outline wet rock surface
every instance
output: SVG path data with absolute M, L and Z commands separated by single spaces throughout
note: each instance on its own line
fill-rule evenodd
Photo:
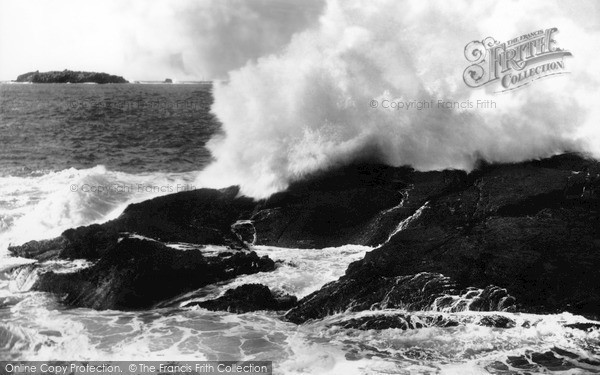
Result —
M 216 257 L 204 257 L 200 251 L 181 251 L 167 247 L 160 242 L 129 238 L 124 238 L 105 252 L 102 258 L 89 267 L 72 273 L 60 273 L 43 269 L 39 270 L 39 277 L 31 289 L 64 295 L 64 302 L 71 306 L 105 309 L 131 310 L 148 308 L 161 301 L 198 288 L 221 281 L 231 279 L 240 275 L 274 270 L 274 262 L 266 257 L 259 257 L 253 252 L 238 252 Z
M 185 305 L 186 307 L 193 306 L 198 306 L 209 310 L 218 311 L 226 311 L 236 313 L 243 313 L 261 310 L 271 310 L 275 311 L 288 310 L 294 306 L 297 302 L 297 298 L 287 294 L 278 294 L 274 293 L 266 286 L 259 284 L 245 284 L 234 289 L 227 290 L 223 296 L 213 300 L 192 303 Z
M 502 310 L 511 305 L 522 311 L 545 313 L 568 311 L 594 317 L 600 314 L 600 247 L 600 177 L 600 163 L 573 155 L 563 155 L 546 160 L 508 165 L 485 166 L 436 192 L 426 195 L 408 193 L 408 205 L 413 199 L 412 207 L 420 206 L 401 229 L 380 247 L 368 253 L 363 260 L 352 263 L 343 277 L 300 301 L 298 306 L 288 313 L 288 319 L 298 322 L 325 316 L 351 305 L 353 309 L 369 309 L 373 301 L 397 289 L 393 280 L 420 272 L 441 274 L 451 280 L 455 289 L 482 288 L 492 285 L 498 286 L 488 290 L 488 297 L 470 307 L 485 311 Z M 400 297 L 405 305 L 412 305 L 415 293 Z
M 488 291 L 500 289 L 491 285 L 482 290 L 472 289 L 464 291 L 457 290 L 455 283 L 449 278 L 441 274 L 431 273 L 420 273 L 415 275 L 391 277 L 376 276 L 359 280 L 342 276 L 340 280 L 328 284 L 318 291 L 302 299 L 297 307 L 287 313 L 286 319 L 296 323 L 303 323 L 309 320 L 323 318 L 328 315 L 349 311 L 381 310 L 390 309 L 402 309 L 408 311 L 434 310 L 451 312 L 468 310 L 479 311 L 489 311 L 489 307 L 493 307 L 502 311 L 511 311 L 515 300 L 504 291 L 505 305 L 492 298 L 496 295 Z
M 301 300 L 288 315 L 289 320 L 297 322 L 320 318 L 350 308 L 355 311 L 373 308 L 407 308 L 415 310 L 426 308 L 490 311 L 522 311 L 540 313 L 567 311 L 592 317 L 600 315 L 600 163 L 575 154 L 566 154 L 542 160 L 514 164 L 482 165 L 471 174 L 462 171 L 418 172 L 411 169 L 366 164 L 348 166 L 315 175 L 292 185 L 285 191 L 258 202 L 240 195 L 237 187 L 219 190 L 201 189 L 164 196 L 129 206 L 120 217 L 107 223 L 68 230 L 56 239 L 32 242 L 9 249 L 13 254 L 40 260 L 57 259 L 84 259 L 104 264 L 130 253 L 119 254 L 118 240 L 126 233 L 139 235 L 163 242 L 182 242 L 200 245 L 219 245 L 234 249 L 247 249 L 250 243 L 298 248 L 318 248 L 351 244 L 378 246 L 361 260 L 351 264 L 343 277 Z M 80 275 L 79 283 L 87 277 L 97 281 L 97 274 Z M 151 263 L 140 261 L 139 269 Z M 50 282 L 50 275 L 40 280 Z
M 59 238 L 40 241 L 32 241 L 20 246 L 9 247 L 9 251 L 14 255 L 37 259 L 56 257 L 62 259 L 100 259 L 105 253 L 124 233 L 135 234 L 163 242 L 178 242 L 227 246 L 233 249 L 244 249 L 248 246 L 233 232 L 231 227 L 238 217 L 247 211 L 251 212 L 255 204 L 250 198 L 238 198 L 239 189 L 234 187 L 220 190 L 202 189 L 178 193 L 149 200 L 136 204 L 129 205 L 117 219 L 102 224 L 98 224 L 66 230 Z
M 414 329 L 418 329 L 426 327 L 454 327 L 461 324 L 456 320 L 442 315 L 435 316 L 400 314 L 391 314 L 387 315 L 376 315 L 350 319 L 333 324 L 345 328 L 350 328 L 362 330 L 403 329 L 401 330 Z
M 516 322 L 510 318 L 500 315 L 493 315 L 489 316 L 484 316 L 476 323 L 483 326 L 498 328 L 512 328 L 516 326 Z

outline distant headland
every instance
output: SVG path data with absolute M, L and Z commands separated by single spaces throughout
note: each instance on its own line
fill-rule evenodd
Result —
M 105 73 L 64 70 L 62 71 L 57 71 L 41 72 L 38 71 L 26 73 L 18 76 L 15 82 L 47 83 L 96 83 L 100 84 L 115 83 L 130 83 L 122 77 Z

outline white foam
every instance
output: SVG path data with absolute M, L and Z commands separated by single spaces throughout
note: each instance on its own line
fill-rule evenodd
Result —
M 0 196 L 5 198 L 0 203 L 0 254 L 4 253 L 10 244 L 16 245 L 31 240 L 47 239 L 57 236 L 66 229 L 105 221 L 116 218 L 128 204 L 135 203 L 171 192 L 167 191 L 162 192 L 145 188 L 155 186 L 162 187 L 167 186 L 172 190 L 189 183 L 197 173 L 156 173 L 134 174 L 111 171 L 102 166 L 80 170 L 73 168 L 55 172 L 50 171 L 42 174 L 35 174 L 30 177 L 0 177 Z M 97 187 L 105 189 L 101 192 L 89 190 Z
M 387 242 L 395 235 L 401 231 L 409 227 L 413 222 L 417 220 L 428 207 L 429 202 L 425 202 L 422 206 L 417 209 L 413 214 L 400 222 L 392 233 L 391 233 L 386 242 Z
M 341 277 L 350 263 L 363 258 L 365 253 L 373 248 L 357 245 L 344 245 L 344 246 L 319 249 L 300 249 L 282 248 L 267 246 L 255 246 L 251 248 L 260 256 L 267 256 L 276 262 L 276 270 L 271 272 L 264 272 L 248 275 L 242 275 L 232 280 L 209 286 L 200 292 L 200 297 L 185 302 L 206 300 L 216 298 L 224 294 L 226 290 L 235 288 L 244 284 L 256 283 L 266 285 L 273 291 L 287 293 L 301 298 L 319 289 L 328 282 L 334 281 Z
M 549 156 L 568 150 L 590 151 L 600 158 L 600 108 L 597 104 L 600 87 L 600 52 L 592 47 L 600 37 L 600 25 L 596 5 L 589 1 L 566 5 L 557 0 L 498 3 L 492 0 L 439 2 L 418 0 L 400 2 L 391 0 L 377 2 L 329 0 L 318 26 L 298 33 L 281 53 L 266 56 L 230 73 L 228 83 L 215 83 L 213 111 L 223 125 L 223 134 L 215 135 L 208 145 L 217 162 L 205 168 L 197 184 L 214 187 L 240 185 L 244 194 L 260 198 L 285 189 L 290 183 L 318 170 L 324 170 L 360 159 L 376 160 L 393 166 L 410 165 L 420 170 L 432 170 L 452 168 L 471 170 L 479 158 L 492 162 L 513 162 Z M 545 27 L 558 27 L 557 44 L 575 56 L 566 60 L 570 74 L 543 80 L 503 95 L 494 95 L 495 88 L 485 87 L 475 90 L 462 82 L 463 71 L 470 65 L 463 55 L 467 43 L 491 36 L 502 42 Z M 385 101 L 434 101 L 433 109 L 417 110 L 384 109 L 381 104 Z M 474 110 L 438 108 L 437 101 L 461 103 L 494 100 L 496 109 Z M 369 106 L 374 99 L 380 104 L 377 109 Z
M 282 321 L 280 315 L 270 312 L 259 312 L 236 315 L 224 312 L 212 312 L 201 309 L 160 309 L 136 312 L 98 311 L 86 309 L 61 309 L 55 296 L 42 293 L 9 293 L 4 281 L 0 279 L 0 304 L 11 312 L 0 321 L 1 340 L 6 345 L 0 348 L 0 356 L 17 359 L 40 360 L 69 358 L 79 360 L 199 360 L 208 359 L 231 360 L 274 360 L 276 374 L 357 374 L 381 372 L 391 374 L 476 373 L 495 361 L 506 361 L 507 356 L 519 356 L 533 351 L 542 353 L 557 346 L 579 356 L 580 368 L 594 369 L 585 360 L 600 361 L 600 354 L 596 349 L 600 342 L 600 330 L 585 331 L 564 327 L 571 323 L 590 323 L 587 319 L 567 313 L 554 315 L 517 314 L 490 312 L 408 312 L 400 310 L 366 311 L 333 315 L 321 320 L 298 325 Z M 305 274 L 312 266 L 317 274 L 329 267 L 336 268 L 320 281 L 294 283 L 306 275 L 289 276 L 281 280 L 264 278 L 240 280 L 228 285 L 219 286 L 215 294 L 240 282 L 262 282 L 273 288 L 287 289 L 297 294 L 306 293 L 328 279 L 337 278 L 350 260 L 362 255 L 367 248 L 344 247 L 319 250 L 288 249 L 260 247 L 258 252 L 296 264 L 285 269 L 287 273 Z M 394 329 L 364 331 L 343 328 L 336 324 L 349 319 L 398 313 L 425 316 L 441 316 L 458 321 L 461 325 L 454 327 L 429 327 L 405 331 Z M 482 326 L 476 323 L 483 317 L 500 314 L 515 321 L 515 328 L 505 329 Z M 276 271 L 271 275 L 284 277 Z

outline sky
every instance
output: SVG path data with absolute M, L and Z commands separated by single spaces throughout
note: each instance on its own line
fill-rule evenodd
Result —
M 163 80 L 167 77 L 178 80 L 224 79 L 228 71 L 238 68 L 264 55 L 277 52 L 288 44 L 293 34 L 310 27 L 317 22 L 324 5 L 323 1 L 265 0 L 101 0 L 0 0 L 0 80 L 13 80 L 20 74 L 31 71 L 70 70 L 100 71 L 123 76 L 130 80 Z

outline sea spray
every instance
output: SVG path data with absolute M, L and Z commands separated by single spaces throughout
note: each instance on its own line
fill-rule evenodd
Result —
M 318 25 L 296 34 L 288 46 L 279 53 L 265 56 L 229 74 L 229 81 L 215 86 L 213 112 L 223 124 L 223 133 L 214 137 L 208 146 L 216 160 L 199 176 L 198 183 L 209 186 L 241 185 L 243 193 L 259 198 L 266 197 L 313 172 L 365 159 L 395 165 L 410 165 L 420 170 L 455 168 L 471 170 L 480 158 L 490 162 L 512 162 L 548 156 L 568 150 L 586 151 L 600 156 L 600 139 L 596 125 L 600 117 L 595 100 L 600 80 L 597 53 L 590 48 L 600 36 L 598 10 L 590 1 L 565 10 L 558 2 L 495 3 L 490 1 L 437 3 L 425 1 L 343 1 L 330 0 Z M 488 87 L 473 89 L 462 81 L 463 72 L 468 64 L 463 52 L 467 43 L 492 35 L 501 41 L 547 25 L 558 28 L 557 45 L 568 49 L 574 56 L 567 61 L 571 74 L 537 82 L 525 88 L 500 95 Z M 378 102 L 464 102 L 493 101 L 496 105 L 487 109 L 441 108 L 437 106 L 421 110 L 400 110 L 369 105 L 374 100 Z
M 0 204 L 0 267 L 11 260 L 2 257 L 6 255 L 6 250 L 9 245 L 18 245 L 27 241 L 51 238 L 59 235 L 63 231 L 70 228 L 102 222 L 116 218 L 128 204 L 138 202 L 168 193 L 181 187 L 189 186 L 197 172 L 181 173 L 165 173 L 161 172 L 134 174 L 109 170 L 103 166 L 97 166 L 92 168 L 84 169 L 71 168 L 55 172 L 51 171 L 42 174 L 23 177 L 0 177 L 0 191 L 5 198 Z

